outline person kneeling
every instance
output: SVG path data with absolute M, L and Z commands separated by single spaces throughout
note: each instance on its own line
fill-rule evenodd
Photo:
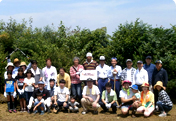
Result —
M 79 107 L 78 109 L 79 104 L 75 99 L 77 98 L 75 96 L 71 96 L 70 98 L 70 102 L 68 103 L 69 105 L 69 110 L 73 112 L 79 112 Z
M 98 114 L 98 111 L 97 111 L 100 106 L 98 103 L 100 96 L 100 92 L 97 86 L 93 85 L 93 80 L 89 78 L 88 80 L 87 78 L 87 86 L 84 87 L 83 90 L 82 94 L 83 98 L 82 97 L 81 102 L 83 109 L 82 115 L 83 113 L 83 115 L 86 114 L 86 113 L 88 110 L 90 106 L 94 109 L 94 114 Z
M 99 103 L 103 109 L 105 113 L 106 112 L 107 112 L 109 108 L 112 108 L 113 113 L 116 113 L 117 109 L 116 106 L 117 108 L 117 102 L 116 104 L 117 98 L 115 91 L 111 89 L 112 87 L 112 85 L 109 81 L 107 84 L 106 82 L 105 88 L 106 86 L 106 90 L 103 91 L 102 96 L 102 102 Z
M 43 115 L 44 113 L 44 107 L 45 109 L 44 104 L 44 99 L 42 97 L 42 93 L 37 93 L 36 95 L 37 97 L 34 101 L 34 110 L 33 108 L 34 114 L 35 114 L 39 112 L 40 112 L 40 115 Z
M 59 82 L 59 87 L 56 87 L 54 94 L 54 104 L 58 106 L 57 111 L 58 113 L 59 108 L 65 107 L 64 108 L 66 113 L 67 111 L 68 113 L 68 107 L 69 109 L 68 102 L 69 94 L 69 90 L 66 86 L 65 88 L 65 82 L 66 84 L 65 80 L 61 79 Z M 57 98 L 57 102 L 56 100 Z
M 154 89 L 157 89 L 158 91 L 158 101 L 156 103 L 157 107 L 158 105 L 159 111 L 162 113 L 158 116 L 161 117 L 166 117 L 168 112 L 172 109 L 173 105 L 173 104 L 169 96 L 165 90 L 164 91 L 163 83 L 160 81 L 159 81 L 155 84 Z

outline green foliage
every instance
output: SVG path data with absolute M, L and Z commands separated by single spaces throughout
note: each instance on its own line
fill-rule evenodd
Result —
M 62 20 L 56 29 L 54 25 L 50 26 L 46 26 L 43 28 L 33 28 L 32 25 L 33 21 L 31 17 L 27 22 L 24 18 L 22 23 L 17 23 L 14 19 L 10 18 L 9 22 L 6 23 L 0 20 L 0 60 L 2 60 L 17 47 L 26 53 L 30 58 L 38 61 L 38 65 L 41 69 L 45 66 L 45 58 L 51 58 L 54 66 L 58 69 L 62 67 L 66 68 L 66 71 L 69 72 L 69 67 L 73 64 L 72 59 L 76 56 L 80 57 L 81 61 L 80 63 L 84 62 L 86 58 L 85 56 L 88 51 L 93 53 L 94 60 L 98 61 L 100 55 L 104 55 L 106 58 L 106 63 L 110 66 L 110 57 L 118 57 L 118 64 L 125 68 L 125 60 L 129 58 L 133 60 L 134 66 L 135 68 L 137 60 L 145 61 L 145 57 L 149 55 L 153 56 L 153 61 L 160 58 L 163 62 L 163 66 L 167 71 L 169 76 L 169 80 L 172 80 L 168 84 L 168 91 L 173 89 L 176 82 L 175 74 L 176 66 L 176 26 L 172 26 L 166 29 L 162 27 L 157 28 L 153 28 L 146 23 L 144 23 L 138 19 L 134 22 L 122 24 L 121 23 L 111 37 L 109 34 L 108 36 L 106 26 L 92 31 L 89 29 L 82 29 L 78 27 L 72 30 L 71 28 L 65 27 Z M 27 59 L 20 52 L 16 52 L 11 56 L 11 60 L 17 57 L 21 60 L 27 62 Z M 0 63 L 0 70 L 1 74 L 0 77 L 1 81 L 0 84 L 4 83 L 3 82 L 3 76 L 5 69 L 6 63 Z

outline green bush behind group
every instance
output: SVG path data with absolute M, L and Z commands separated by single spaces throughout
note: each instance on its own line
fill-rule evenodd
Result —
M 42 68 L 46 65 L 45 61 L 47 57 L 52 59 L 52 64 L 59 70 L 60 67 L 64 67 L 69 74 L 70 65 L 73 65 L 73 58 L 76 56 L 80 58 L 80 63 L 83 63 L 86 59 L 86 52 L 92 52 L 94 60 L 98 62 L 99 56 L 104 55 L 106 58 L 106 62 L 109 66 L 111 57 L 117 57 L 118 61 L 118 64 L 122 66 L 122 68 L 126 67 L 125 59 L 133 59 L 133 66 L 136 67 L 137 66 L 136 62 L 139 60 L 145 61 L 145 57 L 150 54 L 153 58 L 153 62 L 158 59 L 162 60 L 163 66 L 167 71 L 169 79 L 167 90 L 171 97 L 174 97 L 176 92 L 176 39 L 176 26 L 171 24 L 170 28 L 165 28 L 161 26 L 153 28 L 152 26 L 144 22 L 139 19 L 133 22 L 127 22 L 123 24 L 113 26 L 117 26 L 116 30 L 111 35 L 107 34 L 107 28 L 103 27 L 92 31 L 90 29 L 84 28 L 83 29 L 78 26 L 74 28 L 68 27 L 65 26 L 62 21 L 56 27 L 54 24 L 46 26 L 42 28 L 32 27 L 33 19 L 29 18 L 27 21 L 24 19 L 19 23 L 11 17 L 8 22 L 0 21 L 0 61 L 3 61 L 6 56 L 12 52 L 15 48 L 19 48 L 31 58 L 29 59 L 38 60 L 38 68 Z M 0 63 L 0 91 L 3 92 L 4 78 L 5 67 L 8 62 Z M 18 58 L 22 61 L 29 62 L 27 58 L 18 51 L 16 53 L 12 54 L 11 59 Z

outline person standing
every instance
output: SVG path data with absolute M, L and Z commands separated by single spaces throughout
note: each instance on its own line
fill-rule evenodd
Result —
M 42 70 L 43 76 L 43 80 L 45 83 L 45 88 L 48 90 L 50 90 L 50 84 L 49 80 L 51 79 L 55 79 L 55 82 L 57 79 L 57 71 L 55 67 L 51 65 L 52 63 L 51 59 L 49 58 L 47 59 L 46 60 L 46 68 L 45 66 Z M 56 81 L 55 83 L 56 85 Z
M 134 80 L 134 75 L 136 71 L 136 69 L 132 67 L 133 63 L 131 59 L 127 59 L 126 62 L 127 67 L 122 70 L 121 77 L 122 82 L 123 84 L 124 80 L 128 80 L 132 83 Z
M 152 86 L 153 86 L 159 81 L 161 81 L 163 84 L 163 89 L 166 90 L 168 79 L 167 71 L 163 68 L 162 67 L 162 61 L 160 60 L 158 60 L 155 62 L 156 66 L 156 70 L 154 70 L 152 78 Z M 155 88 L 154 90 L 155 102 L 159 101 L 158 100 L 158 92 Z
M 152 77 L 153 73 L 156 68 L 154 64 L 151 63 L 152 59 L 152 57 L 151 56 L 147 56 L 145 62 L 146 60 L 146 64 L 143 65 L 144 69 L 148 72 L 148 75 L 149 81 L 148 81 L 150 86 L 149 89 L 151 92 L 152 90 Z
M 77 97 L 78 98 L 78 102 L 80 102 L 80 100 L 82 97 L 81 92 L 82 92 L 81 88 L 80 73 L 83 71 L 84 67 L 83 66 L 79 64 L 80 59 L 78 57 L 74 57 L 73 60 L 74 65 L 70 67 L 70 71 L 71 81 L 71 89 L 72 95 Z
M 71 86 L 71 82 L 70 77 L 68 73 L 66 73 L 64 68 L 60 68 L 59 70 L 59 74 L 57 76 L 57 84 L 59 87 L 59 82 L 62 78 L 63 79 L 66 81 L 65 87 L 67 87 L 70 91 Z
M 140 86 L 144 83 L 142 82 L 148 82 L 148 75 L 147 71 L 143 68 L 143 62 L 139 60 L 138 62 L 137 60 L 137 65 L 138 69 L 137 69 L 135 74 L 134 75 L 134 79 L 132 83 L 132 85 L 136 84 L 138 87 L 139 91 L 142 91 L 142 87 Z
M 121 66 L 115 64 L 117 64 L 117 58 L 113 57 L 112 59 L 111 57 L 111 63 L 112 65 L 108 71 L 108 77 L 110 80 L 111 85 L 112 83 L 112 89 L 116 92 L 117 96 L 118 97 L 119 97 L 120 87 L 121 86 L 120 81 L 121 74 L 122 70 Z M 114 88 L 114 77 L 115 79 L 115 91 Z
M 93 61 L 92 53 L 88 52 L 86 55 L 87 60 L 86 58 L 86 60 L 83 64 L 85 70 L 95 70 L 98 65 L 98 64 L 94 59 Z
M 108 81 L 108 76 L 109 66 L 105 64 L 105 57 L 104 56 L 100 56 L 100 60 L 99 58 L 100 62 L 99 66 L 96 67 L 97 73 L 98 82 L 97 80 L 96 83 L 97 84 L 100 91 L 100 102 L 101 100 L 101 96 L 102 92 L 106 89 L 105 86 Z
M 37 89 L 38 87 L 38 82 L 41 81 L 42 81 L 43 77 L 42 70 L 41 69 L 37 67 L 37 62 L 38 61 L 34 60 L 32 61 L 31 62 L 32 66 L 31 70 L 33 74 L 35 79 L 35 83 L 34 88 Z

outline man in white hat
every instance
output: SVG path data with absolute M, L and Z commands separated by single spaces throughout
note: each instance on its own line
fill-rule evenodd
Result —
M 98 65 L 98 64 L 94 59 L 93 61 L 92 53 L 88 52 L 86 55 L 87 60 L 86 58 L 86 60 L 83 64 L 85 70 L 95 70 Z
M 7 72 L 8 70 L 12 71 L 12 78 L 15 78 L 16 76 L 15 72 L 13 71 L 14 67 L 13 63 L 11 62 L 9 62 L 6 67 L 5 66 L 6 72 L 4 74 L 4 79 L 5 79 L 9 78 L 7 76 Z
M 105 57 L 104 56 L 100 56 L 99 61 L 100 59 L 100 63 L 96 68 L 97 72 L 97 76 L 98 80 L 97 78 L 98 81 L 96 81 L 96 85 L 97 84 L 100 91 L 100 102 L 101 100 L 101 96 L 103 91 L 106 90 L 105 86 L 108 81 L 108 70 L 110 69 L 108 65 L 105 64 Z

